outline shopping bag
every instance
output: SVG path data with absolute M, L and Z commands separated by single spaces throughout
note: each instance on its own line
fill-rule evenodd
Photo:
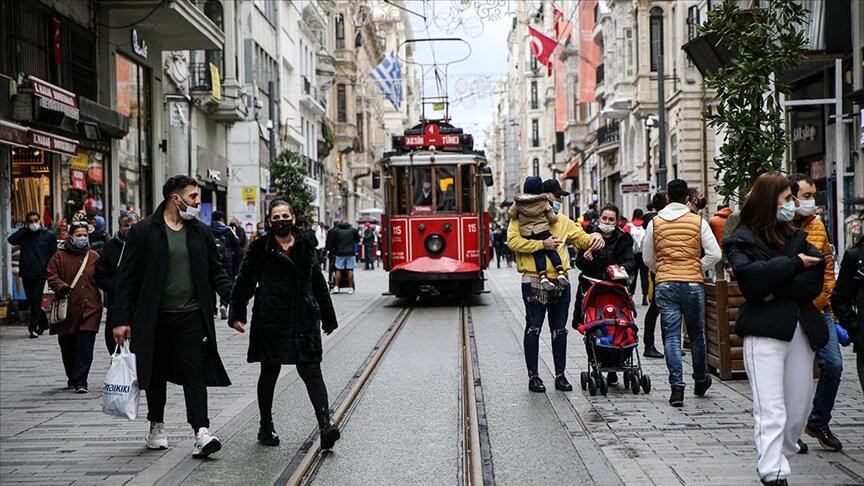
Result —
M 103 388 L 103 400 L 102 411 L 109 415 L 127 418 L 133 420 L 137 418 L 140 394 L 137 377 L 136 357 L 129 348 L 129 340 L 121 346 L 117 346 L 111 358 L 110 365 L 105 377 Z

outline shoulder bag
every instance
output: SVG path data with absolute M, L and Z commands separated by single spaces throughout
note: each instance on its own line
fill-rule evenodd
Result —
M 47 319 L 50 325 L 54 326 L 63 322 L 66 320 L 68 307 L 68 296 L 63 298 L 58 298 L 55 293 L 55 297 L 47 314 Z M 74 289 L 78 282 L 88 262 L 90 252 L 89 249 L 73 281 L 70 286 L 71 289 Z

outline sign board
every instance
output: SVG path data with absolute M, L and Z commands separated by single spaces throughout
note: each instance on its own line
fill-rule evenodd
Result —
M 141 36 L 140 38 L 136 29 L 131 29 L 131 43 L 133 52 L 142 58 L 147 60 L 148 54 L 148 47 L 145 40 Z
M 211 79 L 211 97 L 217 100 L 222 100 L 221 87 L 221 82 L 219 70 L 217 66 L 212 63 L 209 64 Z
M 7 144 L 24 147 L 29 143 L 28 130 L 26 127 L 0 119 L 0 141 Z
M 640 182 L 636 183 L 621 183 L 621 192 L 624 194 L 628 194 L 649 193 L 651 189 L 651 184 L 648 182 Z
M 30 129 L 30 146 L 66 155 L 77 156 L 78 142 L 74 140 L 44 132 Z
M 254 203 L 257 198 L 257 186 L 242 186 L 242 197 L 244 202 L 249 203 Z
M 76 95 L 71 92 L 44 81 L 33 76 L 27 76 L 35 95 L 39 98 L 39 106 L 43 108 L 64 113 L 68 117 L 77 120 L 80 118 L 80 113 Z
M 404 144 L 405 148 L 426 147 L 456 147 L 460 145 L 460 138 L 459 134 L 441 134 L 439 125 L 433 123 L 425 126 L 423 134 L 405 135 Z

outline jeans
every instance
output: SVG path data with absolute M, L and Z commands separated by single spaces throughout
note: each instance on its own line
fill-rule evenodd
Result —
M 670 385 L 684 387 L 681 350 L 682 317 L 686 326 L 690 341 L 693 364 L 693 378 L 695 382 L 702 383 L 708 379 L 707 369 L 706 346 L 704 328 L 705 296 L 703 286 L 697 283 L 675 282 L 661 282 L 655 288 L 655 300 L 660 313 L 666 363 L 668 368 Z
M 166 400 L 166 384 L 169 378 L 176 379 L 182 383 L 186 407 L 187 420 L 195 432 L 202 427 L 209 427 L 205 366 L 209 345 L 206 340 L 205 321 L 201 309 L 196 311 L 159 314 L 155 338 L 153 367 L 149 386 L 146 391 L 148 406 L 147 418 L 151 422 L 164 423 L 164 411 Z
M 30 313 L 30 322 L 28 328 L 31 332 L 43 331 L 49 328 L 47 318 L 41 306 L 44 287 L 46 280 L 37 278 L 36 279 L 27 278 L 22 279 L 27 302 Z
M 569 288 L 564 289 L 563 294 L 555 300 L 544 304 L 532 299 L 531 283 L 522 283 L 522 290 L 523 300 L 526 310 L 526 327 L 523 342 L 526 364 L 529 377 L 538 376 L 538 364 L 540 332 L 547 313 L 549 317 L 549 325 L 552 338 L 552 347 L 555 371 L 556 376 L 564 374 L 566 363 L 566 355 L 567 335 L 568 331 L 566 327 L 571 299 Z
M 88 385 L 88 377 L 92 362 L 95 339 L 96 335 L 96 331 L 80 331 L 74 334 L 58 335 L 58 341 L 61 351 L 62 359 L 67 379 L 67 386 L 82 386 L 86 388 Z
M 543 249 L 532 253 L 535 263 L 535 267 L 538 273 L 542 273 L 545 272 L 547 267 L 546 262 L 547 256 L 555 269 L 562 267 L 562 262 L 557 250 L 549 250 Z M 542 241 L 548 239 L 552 234 L 548 231 L 539 232 L 526 237 L 526 239 L 538 241 Z
M 813 406 L 807 422 L 808 426 L 812 428 L 828 425 L 831 419 L 831 415 L 841 380 L 842 370 L 842 356 L 835 326 L 830 313 L 826 312 L 824 316 L 828 331 L 828 342 L 816 352 L 816 360 L 820 369 L 820 374 L 813 399 Z

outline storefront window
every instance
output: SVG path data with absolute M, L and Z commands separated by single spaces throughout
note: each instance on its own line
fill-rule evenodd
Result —
M 38 212 L 42 217 L 42 222 L 50 228 L 54 222 L 51 207 L 51 161 L 46 159 L 47 154 L 43 150 L 20 147 L 12 147 L 11 151 L 12 159 L 12 220 L 14 224 L 23 222 L 27 213 L 33 211 Z
M 116 89 L 117 111 L 129 117 L 129 132 L 120 142 L 117 153 L 119 168 L 119 192 L 121 209 L 135 211 L 142 215 L 147 214 L 152 210 L 152 173 L 150 152 L 151 128 L 149 96 L 150 96 L 150 80 L 148 70 L 119 54 L 116 57 Z
M 88 220 L 92 221 L 100 219 L 104 225 L 105 214 L 104 165 L 103 153 L 94 151 L 79 150 L 77 157 L 61 156 L 61 181 L 63 208 L 63 218 L 70 222 L 78 212 L 85 214 Z

